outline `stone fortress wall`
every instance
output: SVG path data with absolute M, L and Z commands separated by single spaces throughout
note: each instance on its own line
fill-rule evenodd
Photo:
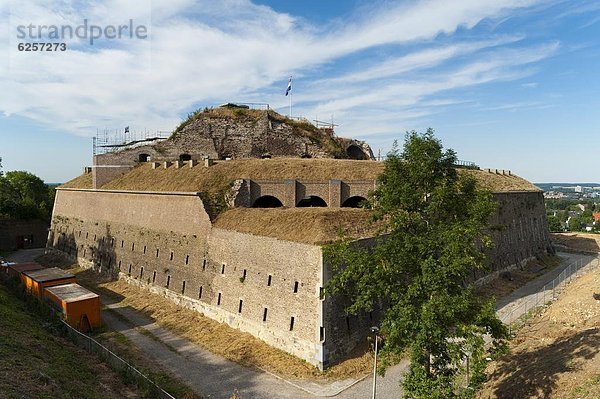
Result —
M 345 315 L 345 303 L 338 298 L 319 298 L 327 276 L 321 246 L 288 241 L 227 230 L 213 227 L 197 193 L 134 192 L 103 190 L 58 189 L 48 245 L 71 255 L 84 265 L 111 272 L 130 282 L 166 296 L 181 305 L 198 311 L 209 317 L 251 334 L 278 348 L 293 354 L 321 368 L 340 360 L 361 341 L 379 315 L 367 313 L 358 317 Z M 488 256 L 493 273 L 516 266 L 549 250 L 550 246 L 541 192 L 495 193 L 499 206 L 492 223 L 500 227 L 492 233 L 495 245 Z

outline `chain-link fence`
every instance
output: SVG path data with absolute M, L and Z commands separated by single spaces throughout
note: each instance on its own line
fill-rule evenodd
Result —
M 63 321 L 63 324 L 68 335 L 75 344 L 89 352 L 97 355 L 114 370 L 121 374 L 126 381 L 133 381 L 137 386 L 146 391 L 147 397 L 155 399 L 176 399 L 176 398 L 158 386 L 144 374 L 100 343 L 89 336 L 81 333 Z
M 509 311 L 501 315 L 500 318 L 506 325 L 511 325 L 519 321 L 523 316 L 536 309 L 557 298 L 564 287 L 564 285 L 585 272 L 600 266 L 600 257 L 587 256 L 570 264 L 555 278 L 543 286 L 536 292 L 525 296 L 521 302 Z

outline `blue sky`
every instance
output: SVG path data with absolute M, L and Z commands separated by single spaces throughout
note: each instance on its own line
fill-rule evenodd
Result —
M 225 0 L 220 2 L 183 0 L 94 1 L 0 0 L 0 22 L 9 29 L 0 29 L 0 149 L 4 170 L 29 170 L 49 182 L 63 182 L 81 173 L 81 167 L 91 164 L 91 138 L 100 129 L 120 130 L 129 125 L 132 131 L 170 131 L 192 110 L 229 101 L 266 102 L 281 113 L 287 113 L 287 98 L 283 95 L 290 75 L 294 75 L 294 115 L 336 121 L 338 135 L 366 140 L 376 152 L 388 152 L 395 138 L 401 141 L 406 130 L 422 131 L 432 126 L 445 146 L 455 149 L 461 159 L 472 161 L 483 167 L 508 169 L 534 182 L 600 181 L 600 1 L 471 0 L 459 1 L 407 1 Z M 25 53 L 17 51 L 17 25 L 80 25 L 84 19 L 99 26 L 116 25 L 132 20 L 149 28 L 147 39 L 98 40 L 93 46 L 84 40 L 67 38 L 68 50 L 60 53 Z

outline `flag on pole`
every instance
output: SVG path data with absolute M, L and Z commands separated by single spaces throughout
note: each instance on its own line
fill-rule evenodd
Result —
M 289 80 L 287 88 L 285 93 L 285 97 L 286 95 L 287 97 L 292 88 L 292 77 L 290 77 Z
M 124 132 L 125 133 L 129 133 L 129 126 L 126 126 Z

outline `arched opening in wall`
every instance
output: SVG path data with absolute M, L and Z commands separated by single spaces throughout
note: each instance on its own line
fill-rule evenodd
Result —
M 251 206 L 254 208 L 274 208 L 283 207 L 283 205 L 281 201 L 277 198 L 273 196 L 267 195 L 259 197 L 255 200 L 253 205 Z
M 221 160 L 231 160 L 234 158 L 229 154 L 221 154 L 220 157 Z
M 350 159 L 359 160 L 367 160 L 368 158 L 364 151 L 358 146 L 354 144 L 351 144 L 346 150 L 347 155 Z
M 188 161 L 192 160 L 192 158 L 190 154 L 180 154 L 179 156 L 179 160 L 182 161 Z
M 327 207 L 327 203 L 321 198 L 317 196 L 310 196 L 305 198 L 304 198 L 298 202 L 296 206 L 299 207 Z
M 138 159 L 139 162 L 149 162 L 151 160 L 151 156 L 148 154 L 142 153 L 144 154 L 139 154 Z
M 308 158 L 312 158 L 312 156 L 310 155 L 311 154 L 305 153 L 301 155 L 301 158 L 308 159 Z
M 355 208 L 359 208 L 361 207 L 361 203 L 366 200 L 364 197 L 360 196 L 352 196 L 347 199 L 343 202 L 341 206 L 344 207 Z
M 263 154 L 261 155 L 261 159 L 271 159 L 272 157 L 272 155 L 268 153 Z

